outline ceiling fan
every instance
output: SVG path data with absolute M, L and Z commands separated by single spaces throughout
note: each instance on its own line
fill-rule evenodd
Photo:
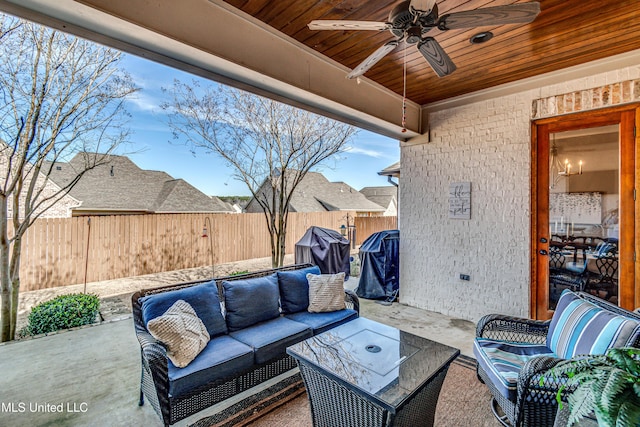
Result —
M 308 25 L 310 30 L 368 30 L 377 31 L 388 30 L 397 38 L 386 43 L 375 51 L 346 76 L 350 79 L 358 77 L 365 73 L 386 55 L 396 48 L 401 41 L 417 46 L 418 50 L 439 77 L 447 76 L 456 70 L 456 66 L 438 42 L 432 37 L 426 35 L 431 29 L 436 28 L 442 31 L 480 26 L 497 25 L 532 22 L 540 12 L 540 2 L 531 2 L 500 6 L 490 7 L 452 13 L 439 16 L 436 0 L 406 0 L 396 5 L 391 11 L 387 22 L 340 20 L 313 20 Z

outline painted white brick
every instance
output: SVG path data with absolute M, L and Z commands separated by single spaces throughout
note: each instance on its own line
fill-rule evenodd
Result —
M 521 93 L 431 113 L 429 119 L 432 139 L 429 144 L 401 146 L 400 212 L 401 234 L 400 255 L 401 277 L 400 294 L 402 303 L 474 321 L 489 312 L 529 317 L 530 253 L 530 128 L 533 99 L 552 97 L 573 92 L 578 93 L 603 85 L 640 77 L 640 66 L 634 66 L 611 72 L 530 90 Z M 471 220 L 453 220 L 448 218 L 448 190 L 450 182 L 471 182 Z M 471 282 L 460 281 L 459 273 L 470 274 Z M 555 97 L 545 107 L 556 112 Z

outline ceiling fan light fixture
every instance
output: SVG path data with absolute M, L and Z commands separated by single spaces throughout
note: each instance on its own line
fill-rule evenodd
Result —
M 474 35 L 470 38 L 470 43 L 473 44 L 479 44 L 484 43 L 488 41 L 493 38 L 493 33 L 489 31 L 483 31 L 485 32 L 481 32 Z

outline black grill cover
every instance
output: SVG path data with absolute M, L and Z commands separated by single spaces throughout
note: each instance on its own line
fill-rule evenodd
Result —
M 385 299 L 393 296 L 394 292 L 399 290 L 399 230 L 386 230 L 370 235 L 363 243 L 360 248 L 359 255 L 361 264 L 361 268 L 358 288 L 356 290 L 356 294 L 360 297 L 368 299 Z
M 296 264 L 305 263 L 310 263 L 318 266 L 322 274 L 335 274 L 341 272 L 345 272 L 345 280 L 350 276 L 350 254 L 349 241 L 338 232 L 334 230 L 311 226 L 306 232 L 300 240 L 295 245 L 295 260 Z

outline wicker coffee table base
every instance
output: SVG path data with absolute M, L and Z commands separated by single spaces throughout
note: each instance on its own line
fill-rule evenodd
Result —
M 445 377 L 448 370 L 448 364 L 444 367 L 428 382 L 397 410 L 395 414 L 369 399 L 364 395 L 349 388 L 320 371 L 314 366 L 298 359 L 297 361 L 308 393 L 314 427 L 383 427 L 387 426 L 408 427 L 422 426 L 429 427 L 433 426 L 438 397 Z

